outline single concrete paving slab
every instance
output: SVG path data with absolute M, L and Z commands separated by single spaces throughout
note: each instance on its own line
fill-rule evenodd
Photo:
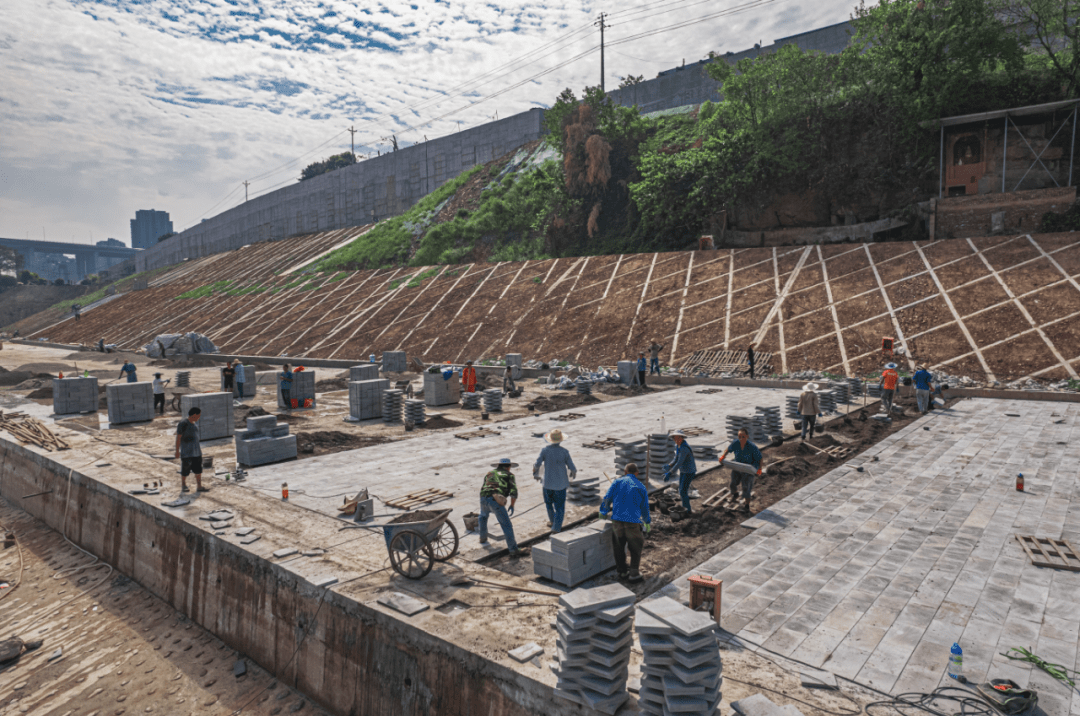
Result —
M 1039 691 L 1039 705 L 1050 716 L 1080 715 L 1080 693 L 1022 662 L 1010 661 L 1000 654 L 1013 647 L 1029 648 L 1048 661 L 1073 669 L 1078 661 L 1080 573 L 1034 567 L 1015 537 L 1020 534 L 1063 539 L 1080 546 L 1080 405 L 1000 400 L 963 400 L 946 412 L 920 419 L 748 521 L 756 530 L 658 593 L 686 602 L 689 575 L 712 575 L 724 580 L 722 625 L 726 630 L 780 653 L 889 692 L 925 692 L 953 683 L 945 673 L 951 644 L 958 641 L 964 650 L 964 672 L 968 679 L 1008 678 Z M 1025 492 L 1014 489 L 1018 472 L 1025 474 Z

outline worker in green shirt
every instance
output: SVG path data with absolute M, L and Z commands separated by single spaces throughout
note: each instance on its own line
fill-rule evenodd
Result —
M 515 477 L 510 468 L 518 466 L 508 458 L 504 458 L 492 465 L 493 469 L 486 476 L 480 492 L 480 511 L 478 523 L 481 544 L 488 543 L 488 532 L 487 527 L 488 515 L 494 513 L 503 530 L 511 558 L 526 555 L 528 550 L 518 548 L 510 518 L 513 515 L 518 494 Z M 509 500 L 509 509 L 505 506 Z

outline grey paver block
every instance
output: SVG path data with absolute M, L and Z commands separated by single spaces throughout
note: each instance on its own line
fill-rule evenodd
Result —
M 610 584 L 587 589 L 578 589 L 560 597 L 559 603 L 574 615 L 591 613 L 614 607 L 621 607 L 628 603 L 632 604 L 636 594 L 620 584 Z
M 638 611 L 645 611 L 672 627 L 685 636 L 695 636 L 702 633 L 715 630 L 717 625 L 707 614 L 696 612 L 668 597 L 663 597 L 640 603 Z
M 508 651 L 509 655 L 518 662 L 525 662 L 544 652 L 543 648 L 533 641 Z
M 394 592 L 383 596 L 378 599 L 377 603 L 409 616 L 412 616 L 428 609 L 429 605 L 420 600 L 405 594 L 397 592 Z

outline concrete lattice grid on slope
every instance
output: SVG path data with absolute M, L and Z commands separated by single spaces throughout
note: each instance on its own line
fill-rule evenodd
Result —
M 766 248 L 567 258 L 524 262 L 356 271 L 317 290 L 305 290 L 294 275 L 274 275 L 274 270 L 304 262 L 349 238 L 346 230 L 248 246 L 233 252 L 187 262 L 154 278 L 147 290 L 131 293 L 85 314 L 79 324 L 67 320 L 35 335 L 52 340 L 91 343 L 101 338 L 134 349 L 162 332 L 197 331 L 209 335 L 225 352 L 357 359 L 386 350 L 404 350 L 429 361 L 489 357 L 510 351 L 541 359 L 560 358 L 607 365 L 638 352 L 654 338 L 667 346 L 664 363 L 675 364 L 696 350 L 745 347 L 751 340 L 778 356 L 773 369 L 823 369 L 867 373 L 878 368 L 881 337 L 897 337 L 917 360 L 953 374 L 994 379 L 1077 377 L 1080 362 L 1080 238 L 1075 234 L 1023 235 L 954 240 Z M 280 290 L 243 295 L 174 300 L 178 294 L 222 280 Z M 409 286 L 409 279 L 433 267 L 438 271 L 419 286 Z

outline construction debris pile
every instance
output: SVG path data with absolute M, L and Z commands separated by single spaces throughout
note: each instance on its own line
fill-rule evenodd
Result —
M 56 435 L 40 421 L 21 412 L 14 412 L 4 413 L 0 412 L 0 430 L 4 430 L 16 438 L 22 445 L 33 444 L 48 451 L 56 451 L 70 449 L 70 445 L 62 438 Z
M 203 335 L 194 332 L 181 334 L 160 334 L 152 341 L 144 346 L 144 353 L 151 358 L 161 358 L 192 354 L 207 353 L 219 353 L 220 351 L 210 339 Z

